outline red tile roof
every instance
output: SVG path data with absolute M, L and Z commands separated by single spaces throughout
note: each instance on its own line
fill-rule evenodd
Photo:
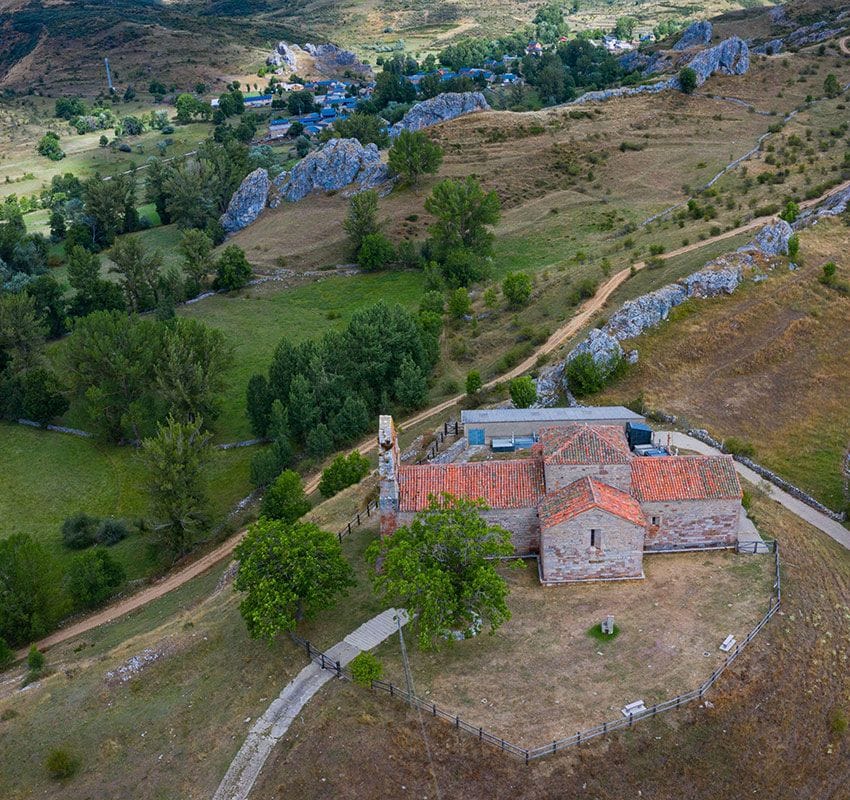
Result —
M 640 502 L 713 499 L 737 499 L 743 495 L 732 457 L 727 455 L 711 456 L 637 457 L 632 464 L 632 493 Z
M 632 457 L 623 428 L 619 426 L 601 426 L 580 424 L 561 428 L 545 428 L 540 430 L 539 437 L 543 445 L 545 464 L 628 464 Z
M 632 496 L 615 488 L 586 476 L 557 491 L 544 496 L 539 506 L 540 527 L 551 527 L 593 509 L 600 509 L 642 527 L 647 523 L 639 504 Z
M 469 499 L 483 499 L 490 508 L 499 509 L 527 508 L 536 506 L 544 492 L 543 470 L 539 462 L 535 459 L 451 464 L 431 464 L 401 467 L 398 474 L 400 503 L 400 511 L 420 511 L 427 507 L 430 495 L 440 496 L 443 492 Z

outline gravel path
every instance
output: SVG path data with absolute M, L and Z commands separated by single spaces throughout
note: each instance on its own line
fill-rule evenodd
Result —
M 284 689 L 252 727 L 242 747 L 234 759 L 214 795 L 212 800 L 246 800 L 271 751 L 306 704 L 320 688 L 334 677 L 334 671 L 322 669 L 317 663 L 310 663 Z M 388 609 L 362 625 L 325 653 L 344 666 L 360 653 L 375 647 L 398 630 L 398 617 L 403 625 L 409 620 L 404 610 Z
M 739 462 L 735 461 L 735 467 L 740 476 L 763 489 L 768 496 L 797 516 L 825 533 L 846 548 L 850 550 L 850 531 L 840 523 L 821 513 L 765 480 L 755 472 Z M 685 434 L 674 431 L 658 433 L 659 440 L 666 442 L 668 435 L 673 446 L 708 455 L 720 455 L 721 451 Z

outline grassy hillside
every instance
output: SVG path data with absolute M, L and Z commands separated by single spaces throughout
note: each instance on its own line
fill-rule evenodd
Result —
M 845 254 L 850 243 L 850 227 L 837 220 L 822 223 L 801 233 L 800 268 L 793 273 L 780 266 L 762 283 L 747 282 L 734 296 L 708 301 L 693 301 L 675 310 L 670 322 L 626 345 L 638 347 L 641 361 L 598 400 L 619 402 L 630 401 L 642 394 L 648 406 L 681 416 L 683 424 L 707 428 L 717 437 L 735 437 L 753 444 L 757 460 L 796 483 L 833 508 L 840 508 L 846 501 L 840 465 L 850 443 L 850 405 L 847 401 L 847 377 L 850 372 L 850 297 L 817 282 L 824 262 L 837 262 L 841 279 L 850 280 Z

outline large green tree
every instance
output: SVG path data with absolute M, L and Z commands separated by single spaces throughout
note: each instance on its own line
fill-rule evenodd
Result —
M 236 547 L 235 556 L 240 561 L 234 588 L 245 593 L 239 607 L 251 637 L 272 640 L 280 633 L 294 630 L 299 621 L 312 618 L 320 611 L 332 607 L 354 582 L 353 571 L 343 556 L 337 537 L 311 523 L 286 524 L 282 521 L 262 518 L 249 529 L 245 539 Z
M 311 507 L 310 503 L 306 496 L 301 478 L 294 470 L 284 470 L 275 480 L 265 493 L 261 507 L 261 514 L 266 517 L 288 523 L 293 523 L 309 511 Z
M 445 495 L 432 499 L 427 509 L 417 514 L 409 526 L 400 527 L 391 536 L 373 542 L 367 550 L 367 558 L 373 566 L 373 586 L 384 601 L 406 608 L 415 621 L 420 646 L 425 649 L 438 646 L 440 640 L 454 630 L 472 631 L 486 623 L 494 630 L 511 617 L 507 603 L 508 585 L 498 573 L 494 559 L 511 555 L 514 551 L 509 532 L 499 526 L 489 524 L 481 515 L 485 504 Z
M 78 608 L 85 609 L 93 609 L 105 603 L 123 583 L 126 577 L 123 567 L 105 549 L 97 548 L 78 554 L 71 563 L 67 578 L 68 591 Z
M 378 233 L 379 228 L 377 219 L 378 201 L 378 194 L 373 190 L 367 190 L 356 194 L 351 197 L 348 214 L 343 224 L 344 229 L 350 238 L 352 253 L 356 255 L 359 251 L 366 237 Z
M 13 646 L 20 645 L 46 634 L 54 625 L 63 609 L 59 592 L 60 578 L 55 562 L 45 548 L 27 534 L 19 533 L 0 540 L 0 637 Z
M 129 236 L 116 241 L 110 253 L 110 257 L 114 265 L 109 271 L 118 275 L 128 308 L 133 312 L 145 311 L 154 307 L 158 300 L 158 290 L 160 271 L 163 261 L 160 251 L 148 252 L 139 236 Z
M 175 559 L 187 551 L 196 533 L 204 528 L 207 520 L 206 508 L 207 504 L 205 470 L 210 451 L 210 435 L 203 430 L 203 420 L 182 423 L 169 416 L 164 423 L 159 425 L 155 436 L 145 439 L 142 444 L 142 454 L 149 473 L 148 484 L 157 539 L 161 547 Z
M 430 229 L 438 253 L 444 256 L 454 250 L 468 250 L 480 257 L 491 253 L 493 234 L 487 227 L 498 222 L 500 215 L 500 203 L 495 191 L 485 192 L 476 178 L 471 176 L 463 180 L 446 179 L 437 184 L 425 202 L 425 209 L 437 219 Z
M 389 151 L 388 163 L 391 170 L 402 177 L 406 183 L 416 185 L 422 175 L 436 173 L 442 162 L 443 152 L 439 145 L 433 143 L 423 131 L 412 132 L 405 129 L 400 132 Z

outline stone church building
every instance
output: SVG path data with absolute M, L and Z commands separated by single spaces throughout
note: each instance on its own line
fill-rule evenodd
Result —
M 739 528 L 742 491 L 731 456 L 637 456 L 630 450 L 624 425 L 580 423 L 540 428 L 529 458 L 442 464 L 403 465 L 400 460 L 397 437 L 391 416 L 381 416 L 379 427 L 380 514 L 382 535 L 387 536 L 428 506 L 430 498 L 447 494 L 486 502 L 482 517 L 509 530 L 518 555 L 537 554 L 540 578 L 546 586 L 575 581 L 643 578 L 643 553 L 735 546 Z

